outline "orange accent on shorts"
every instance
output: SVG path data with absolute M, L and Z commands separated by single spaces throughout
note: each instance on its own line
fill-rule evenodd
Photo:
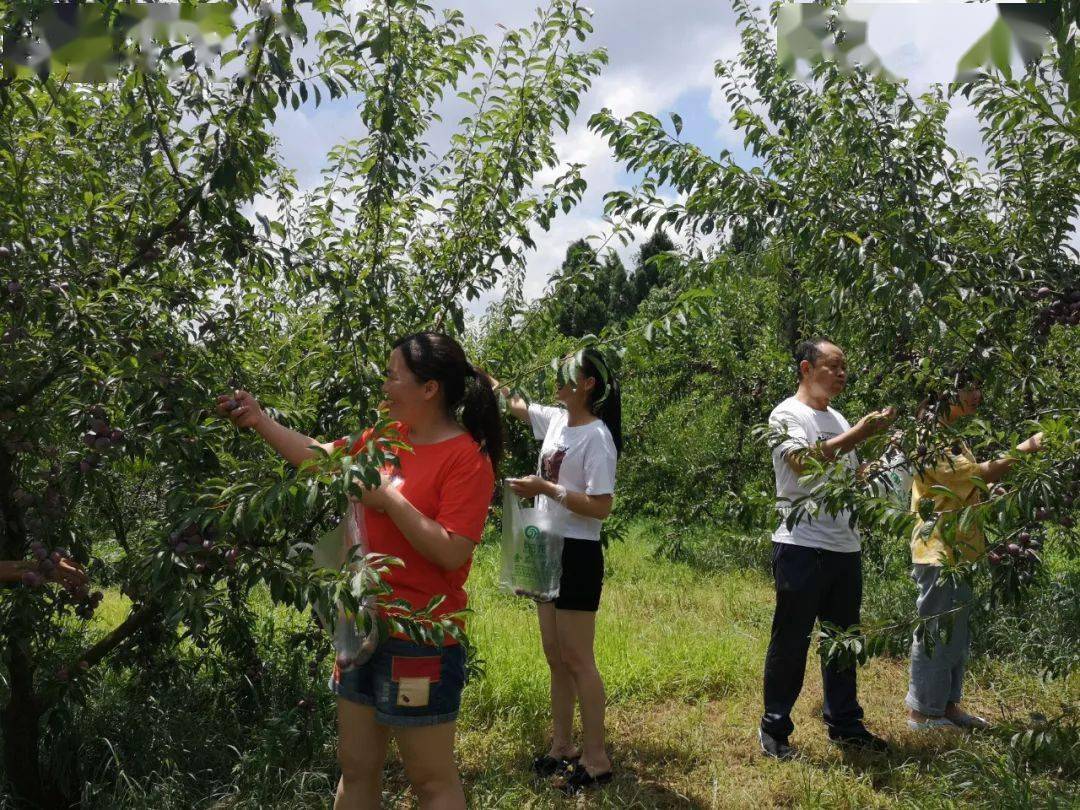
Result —
M 391 679 L 396 682 L 406 678 L 425 678 L 433 682 L 439 682 L 441 673 L 441 656 L 412 657 L 408 656 L 392 656 L 392 666 Z

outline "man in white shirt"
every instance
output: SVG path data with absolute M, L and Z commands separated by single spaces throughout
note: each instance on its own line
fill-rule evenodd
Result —
M 794 727 L 789 714 L 802 688 L 812 629 L 816 618 L 846 628 L 858 624 L 862 592 L 861 547 L 858 531 L 852 527 L 847 509 L 831 515 L 823 505 L 813 514 L 803 515 L 793 528 L 786 525 L 793 504 L 811 495 L 817 482 L 799 483 L 807 456 L 854 467 L 859 463 L 852 449 L 884 428 L 896 417 L 892 408 L 867 414 L 852 427 L 842 415 L 828 404 L 844 390 L 847 368 L 842 350 L 826 338 L 815 338 L 798 344 L 794 355 L 800 383 L 796 394 L 780 403 L 770 415 L 770 426 L 780 437 L 772 451 L 780 523 L 773 536 L 772 565 L 776 587 L 776 603 L 764 673 L 764 712 L 758 732 L 763 752 L 769 756 L 785 760 L 795 753 L 787 741 Z M 865 728 L 856 694 L 856 668 L 823 665 L 824 694 L 823 713 L 830 739 L 839 744 L 874 751 L 886 751 L 889 746 Z

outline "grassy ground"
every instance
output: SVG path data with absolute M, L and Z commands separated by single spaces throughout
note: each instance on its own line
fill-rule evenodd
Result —
M 895 752 L 888 757 L 846 756 L 827 742 L 820 716 L 822 695 L 819 669 L 813 659 L 808 668 L 806 688 L 796 708 L 794 740 L 804 755 L 797 763 L 766 762 L 759 754 L 755 734 L 760 711 L 761 673 L 772 606 L 771 583 L 756 574 L 701 575 L 682 565 L 652 561 L 647 540 L 638 533 L 612 550 L 599 620 L 597 654 L 609 693 L 611 751 L 619 776 L 614 785 L 586 803 L 592 807 L 799 807 L 950 806 L 950 802 L 1001 806 L 1002 794 L 987 796 L 978 780 L 964 790 L 949 778 L 953 772 L 967 780 L 964 753 L 949 754 L 949 750 L 999 757 L 1005 743 L 994 738 L 956 737 L 942 739 L 909 733 L 904 722 L 902 700 L 906 690 L 906 661 L 877 660 L 861 673 L 860 694 L 871 727 L 894 742 Z M 559 799 L 546 785 L 526 778 L 528 761 L 546 745 L 546 681 L 533 611 L 491 588 L 496 557 L 488 552 L 478 559 L 473 588 L 477 617 L 471 627 L 487 660 L 487 677 L 468 688 L 460 750 L 463 771 L 476 807 L 561 807 L 579 803 Z M 995 719 L 1025 719 L 1031 711 L 1053 714 L 1062 704 L 1080 702 L 1080 678 L 1047 687 L 1034 678 L 992 666 L 979 666 L 969 680 L 969 706 Z M 1039 795 L 1077 798 L 1076 786 L 1063 786 L 1049 773 L 1019 780 L 1006 773 L 1001 782 Z
M 902 713 L 907 671 L 904 660 L 877 660 L 860 673 L 860 693 L 870 727 L 892 740 L 895 752 L 886 757 L 844 755 L 826 742 L 820 718 L 821 681 L 813 658 L 795 715 L 800 760 L 782 764 L 763 760 L 754 737 L 760 709 L 760 679 L 772 601 L 771 583 L 757 573 L 702 574 L 685 565 L 652 560 L 650 540 L 640 528 L 611 550 L 598 631 L 598 659 L 608 690 L 610 747 L 618 778 L 603 791 L 585 798 L 567 799 L 529 774 L 529 761 L 547 742 L 547 680 L 532 603 L 500 594 L 495 587 L 498 549 L 481 547 L 471 579 L 472 634 L 484 659 L 484 674 L 466 687 L 458 749 L 470 805 L 478 808 L 635 807 L 1080 807 L 1077 748 L 1026 753 L 1009 744 L 1007 734 L 931 738 L 907 732 Z M 101 735 L 110 739 L 99 777 L 113 784 L 95 804 L 112 807 L 321 807 L 327 804 L 334 773 L 333 702 L 319 679 L 302 684 L 303 651 L 291 650 L 276 665 L 288 674 L 262 698 L 282 707 L 276 720 L 245 720 L 209 674 L 168 695 L 150 694 L 125 715 L 103 706 Z M 1050 685 L 992 662 L 977 662 L 968 680 L 968 706 L 996 720 L 1022 724 L 1033 711 L 1054 717 L 1064 705 L 1080 705 L 1080 673 Z M 262 633 L 268 650 L 280 649 L 287 630 L 304 626 L 305 618 L 281 609 L 265 612 Z M 388 767 L 385 806 L 408 806 L 410 794 L 398 765 Z M 298 683 L 318 695 L 319 712 L 310 719 L 293 710 Z M 132 702 L 122 681 L 105 685 L 100 701 Z M 153 773 L 126 764 L 157 750 Z

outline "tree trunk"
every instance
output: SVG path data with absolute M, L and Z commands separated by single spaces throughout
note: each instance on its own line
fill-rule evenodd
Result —
M 2 730 L 4 771 L 18 806 L 56 810 L 66 810 L 78 806 L 78 802 L 67 798 L 53 781 L 46 784 L 42 777 L 40 758 L 41 744 L 41 706 L 33 691 L 33 668 L 29 658 L 19 644 L 16 635 L 9 635 L 7 665 L 11 688 L 9 701 L 0 714 L 0 730 Z
M 793 354 L 798 342 L 806 337 L 804 333 L 805 325 L 801 322 L 803 318 L 801 280 L 799 272 L 793 261 L 784 261 L 784 267 L 786 284 L 782 286 L 780 294 L 780 312 L 782 320 L 780 330 L 787 344 L 789 351 Z

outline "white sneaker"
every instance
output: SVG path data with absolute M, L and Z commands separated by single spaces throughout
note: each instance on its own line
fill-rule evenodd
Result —
M 915 720 L 909 716 L 907 720 L 907 724 L 910 729 L 918 731 L 958 729 L 959 727 L 949 719 L 945 717 L 930 717 L 924 720 Z

